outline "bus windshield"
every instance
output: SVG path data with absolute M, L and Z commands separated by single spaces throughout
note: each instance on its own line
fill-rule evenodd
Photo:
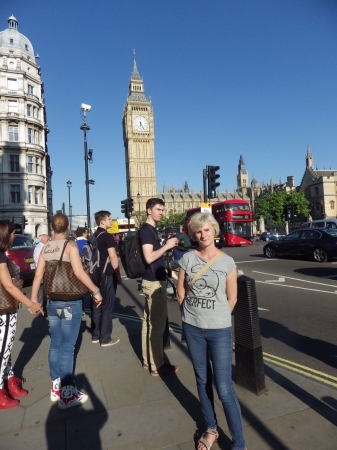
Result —
M 250 238 L 252 234 L 251 229 L 251 222 L 228 222 L 223 224 L 222 232 L 225 232 L 239 236 L 247 238 Z

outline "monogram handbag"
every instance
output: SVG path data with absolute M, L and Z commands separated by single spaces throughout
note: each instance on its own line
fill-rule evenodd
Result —
M 46 265 L 44 277 L 44 283 L 47 297 L 53 300 L 61 300 L 65 301 L 78 300 L 84 297 L 84 295 L 88 292 L 88 288 L 75 276 L 70 262 L 63 261 L 62 259 L 68 241 L 65 242 L 59 261 L 46 261 Z M 90 267 L 83 266 L 84 271 L 89 274 Z
M 14 313 L 17 311 L 18 307 L 19 301 L 14 298 L 4 287 L 0 281 L 0 314 Z M 13 278 L 12 281 L 15 286 L 22 291 L 23 281 L 22 279 Z

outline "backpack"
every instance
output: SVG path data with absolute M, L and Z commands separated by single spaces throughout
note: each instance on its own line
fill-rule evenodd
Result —
M 103 274 L 104 274 L 108 263 L 109 263 L 109 257 L 107 258 L 104 267 L 102 271 L 99 265 L 99 262 L 98 237 L 105 232 L 101 232 L 96 236 L 89 236 L 87 242 L 84 246 L 82 252 L 81 258 L 83 266 L 89 266 L 90 268 L 89 276 L 95 285 L 99 287 L 101 283 Z
M 122 265 L 126 274 L 128 278 L 133 279 L 143 277 L 149 265 L 146 262 L 144 258 L 140 241 L 140 235 L 138 230 L 136 235 L 119 242 L 119 254 Z M 155 232 L 155 239 L 160 243 L 157 232 Z
M 126 274 L 128 278 L 133 279 L 143 277 L 146 271 L 148 266 L 144 259 L 140 242 L 139 233 L 138 231 L 136 235 L 124 240 L 120 241 L 119 246 L 119 254 L 122 265 Z

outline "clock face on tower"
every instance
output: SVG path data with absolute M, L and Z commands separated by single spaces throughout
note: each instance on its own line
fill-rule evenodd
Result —
M 133 120 L 133 129 L 137 131 L 147 131 L 149 130 L 149 126 L 148 119 L 144 116 L 134 116 L 132 120 Z

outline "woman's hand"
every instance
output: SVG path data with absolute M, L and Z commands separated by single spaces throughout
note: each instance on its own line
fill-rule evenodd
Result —
M 30 307 L 28 309 L 31 314 L 35 316 L 40 312 L 43 316 L 44 314 L 44 312 L 41 305 L 38 302 L 32 301 Z
M 103 298 L 100 292 L 96 293 L 98 294 L 92 295 L 93 300 L 96 304 L 96 308 L 97 308 L 102 305 L 101 304 L 103 300 Z

